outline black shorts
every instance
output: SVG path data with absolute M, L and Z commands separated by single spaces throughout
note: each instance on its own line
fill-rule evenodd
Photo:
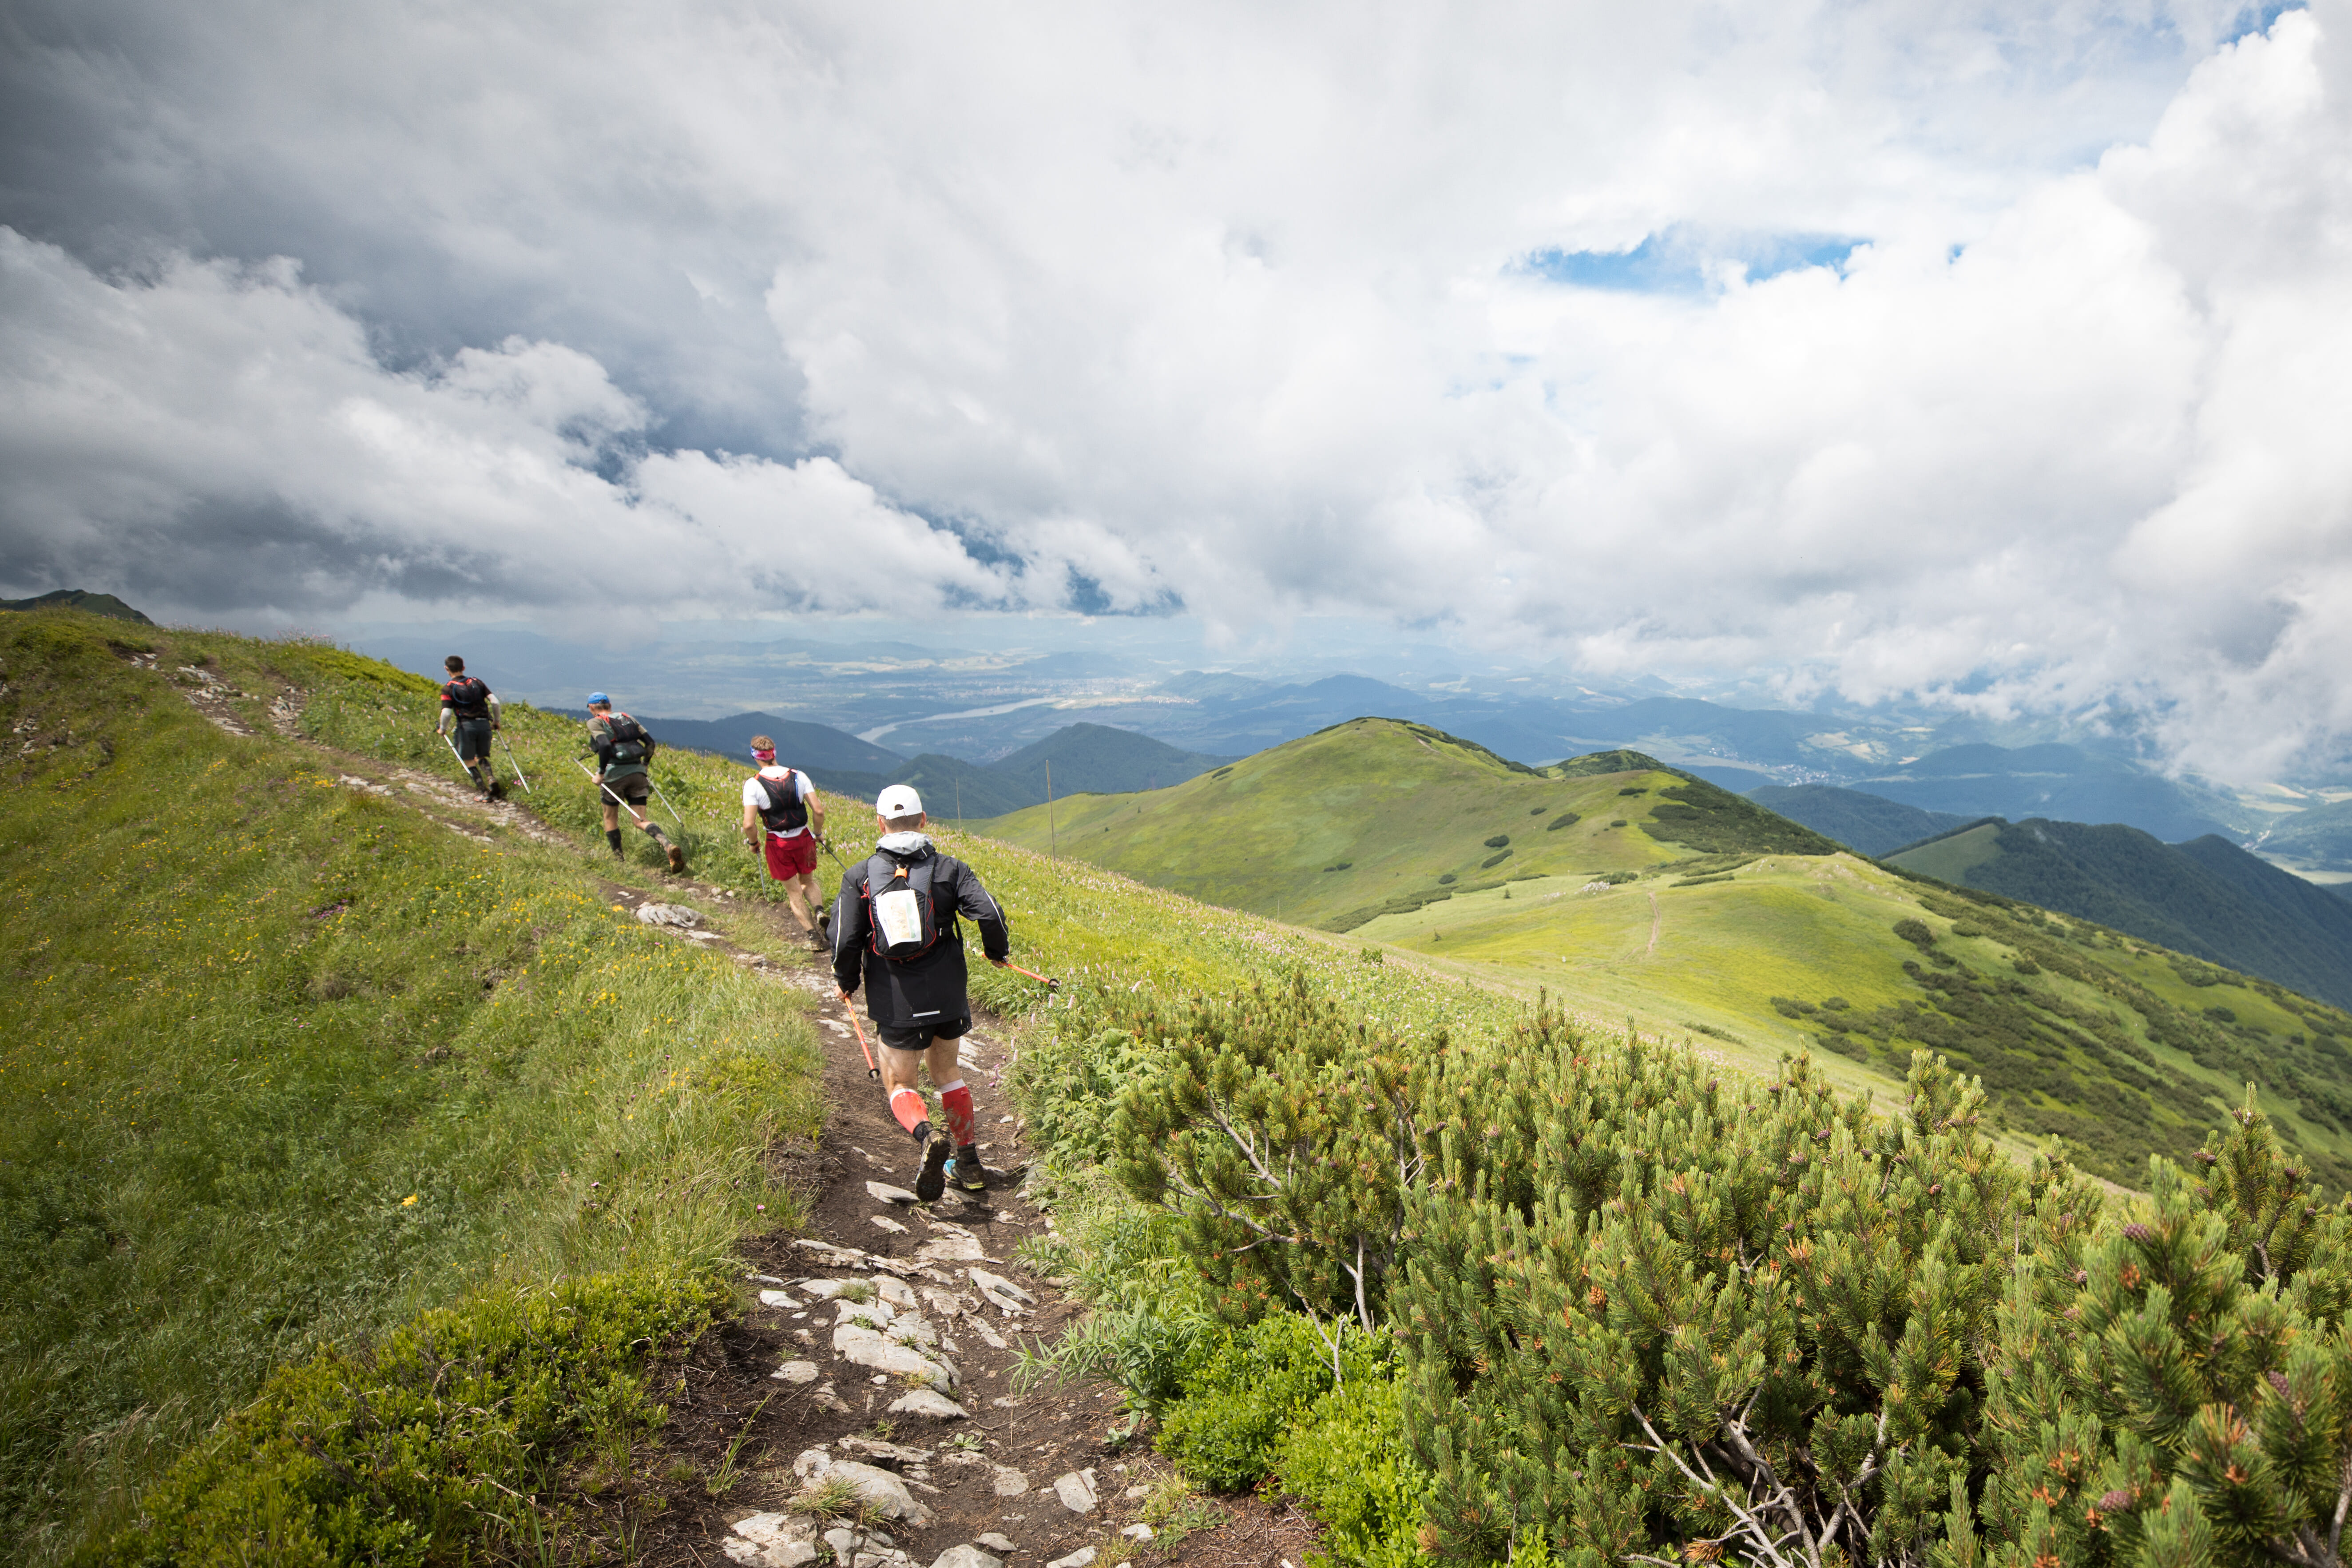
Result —
M 460 718 L 455 724 L 455 743 L 460 758 L 466 762 L 487 761 L 491 757 L 492 725 L 488 719 L 472 720 Z
M 889 1048 L 904 1051 L 921 1052 L 934 1042 L 957 1039 L 967 1034 L 972 1026 L 971 1016 L 939 1022 L 908 1026 L 886 1026 L 877 1023 L 877 1032 L 883 1044 Z
M 649 775 L 640 773 L 614 778 L 606 778 L 601 781 L 604 789 L 623 801 L 635 805 L 643 805 L 649 800 L 651 794 Z M 613 802 L 607 798 L 604 803 L 609 806 Z

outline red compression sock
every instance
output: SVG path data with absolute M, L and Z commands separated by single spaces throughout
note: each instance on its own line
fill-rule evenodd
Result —
M 959 1149 L 974 1144 L 973 1105 L 971 1092 L 963 1080 L 959 1079 L 940 1089 L 940 1098 L 952 1139 Z
M 928 1110 L 923 1096 L 914 1089 L 900 1089 L 891 1094 L 889 1103 L 893 1116 L 910 1134 L 916 1132 L 928 1120 Z

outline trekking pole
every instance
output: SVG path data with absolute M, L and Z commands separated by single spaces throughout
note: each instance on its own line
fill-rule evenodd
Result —
M 443 740 L 469 782 L 479 788 L 479 782 L 455 746 L 454 740 L 448 733 L 439 731 L 436 727 L 436 733 Z
M 880 1076 L 860 1024 L 854 1005 L 845 994 L 842 998 L 845 1009 L 850 1019 L 863 1055 L 868 1066 L 869 1079 L 878 1080 Z
M 510 764 L 517 775 L 518 780 L 529 794 L 531 790 L 509 742 L 507 742 L 501 733 L 499 738 L 500 744 L 504 746 L 508 752 Z
M 598 786 L 607 798 L 625 811 L 641 828 L 648 826 L 647 819 L 637 813 L 635 807 L 616 795 L 593 772 L 575 758 L 575 765 Z
M 688 837 L 682 821 L 677 810 L 648 769 L 646 776 L 655 792 L 661 799 L 666 807 L 669 809 L 682 842 Z
M 995 966 L 1006 968 L 1045 984 L 1050 992 L 1057 992 L 1060 983 L 1058 978 L 1052 978 L 1034 973 L 1005 960 L 994 960 Z

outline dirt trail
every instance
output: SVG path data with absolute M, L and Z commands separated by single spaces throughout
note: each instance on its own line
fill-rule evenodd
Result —
M 1126 1430 L 1115 1389 L 1098 1385 L 1013 1387 L 1024 1346 L 1055 1339 L 1079 1310 L 1058 1285 L 1021 1260 L 1021 1243 L 1053 1233 L 1052 1216 L 1021 1190 L 1030 1157 L 1003 1084 L 1019 1046 L 1012 1022 L 980 1011 L 961 1057 L 992 1191 L 913 1202 L 916 1151 L 869 1076 L 828 968 L 783 907 L 630 862 L 604 882 L 606 898 L 676 940 L 710 949 L 775 984 L 809 993 L 824 1052 L 825 1129 L 817 1144 L 768 1150 L 770 1165 L 808 1200 L 803 1232 L 743 1237 L 739 1247 L 759 1304 L 704 1336 L 666 1376 L 669 1418 L 657 1449 L 587 1504 L 608 1539 L 629 1534 L 646 1568 L 709 1568 L 719 1563 L 850 1568 L 1147 1568 L 1164 1563 L 1297 1568 L 1321 1533 L 1318 1523 L 1276 1499 L 1202 1500 L 1191 1530 L 1160 1537 L 1139 1517 L 1171 1469 Z M 467 838 L 496 847 L 506 834 L 577 848 L 516 800 L 490 802 L 454 781 L 320 746 L 299 730 L 303 692 L 241 693 L 202 670 L 161 670 L 201 712 L 232 734 L 251 735 L 232 700 L 266 699 L 272 728 L 311 750 L 344 785 L 395 800 Z M 812 1487 L 865 1496 L 866 1523 L 796 1509 Z

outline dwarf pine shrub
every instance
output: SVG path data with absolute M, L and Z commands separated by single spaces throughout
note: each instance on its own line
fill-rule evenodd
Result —
M 1114 1128 L 1115 1174 L 1132 1196 L 1172 1207 L 1184 1219 L 1187 1247 L 1233 1316 L 1244 1320 L 1270 1307 L 1298 1307 L 1320 1318 L 1349 1317 L 1367 1331 L 1374 1327 L 1401 1238 L 1406 1192 L 1419 1173 L 1422 1153 L 1414 1130 L 1419 1083 L 1446 1053 L 1444 1036 L 1410 1045 L 1353 1016 L 1297 975 L 1219 1001 L 1198 1001 L 1181 1016 L 1156 1016 L 1138 1030 L 1160 1037 L 1121 1095 Z
M 2021 1165 L 1986 1135 L 1984 1088 L 1931 1051 L 1915 1052 L 1900 1105 L 1837 1094 L 1802 1056 L 1763 1082 L 1718 1079 L 1687 1049 L 1591 1037 L 1542 1008 L 1495 1040 L 1405 1039 L 1349 1013 L 1298 978 L 1137 1023 L 1135 1063 L 1107 1134 L 1123 1185 L 1170 1213 L 1230 1330 L 1160 1386 L 1163 1447 L 1198 1484 L 1231 1489 L 1273 1476 L 1325 1518 L 1342 1562 L 1708 1563 L 2035 1568 L 2074 1563 L 2213 1568 L 2282 1562 L 2341 1568 L 2352 1499 L 2352 1202 L 2321 1203 L 2308 1160 L 2279 1142 L 2252 1101 L 2183 1168 L 2152 1160 L 2146 1198 L 2112 1195 L 2054 1153 Z M 1392 1359 L 1360 1367 L 1357 1342 L 1392 1344 Z

